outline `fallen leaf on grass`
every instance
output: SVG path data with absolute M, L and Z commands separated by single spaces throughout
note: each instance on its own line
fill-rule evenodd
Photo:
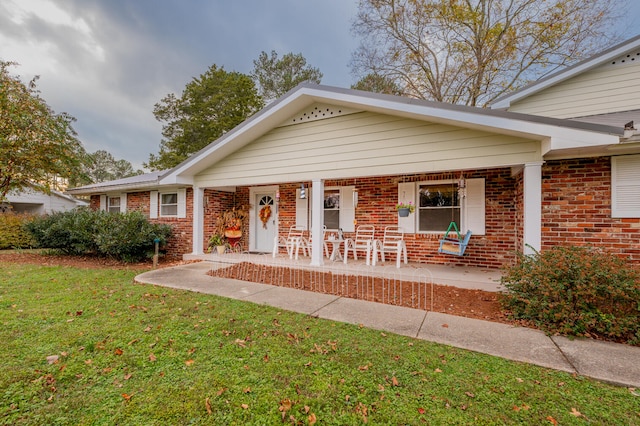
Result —
M 212 409 L 209 397 L 207 397 L 205 401 L 205 405 L 207 413 L 210 415 L 212 414 Z
M 473 393 L 469 392 L 465 392 L 466 395 L 471 398 L 473 398 L 476 396 Z
M 148 326 L 142 331 L 147 332 L 149 332 L 153 329 L 149 326 Z
M 127 401 L 129 401 L 131 399 L 132 395 L 131 395 L 124 393 L 123 392 L 122 397 Z
M 119 356 L 123 354 L 123 350 L 121 348 L 117 348 L 114 350 L 114 354 L 117 356 Z
M 155 362 L 157 358 L 156 357 L 152 352 L 149 356 L 149 361 L 154 362 Z
M 216 396 L 220 396 L 228 389 L 226 388 L 222 388 L 216 392 Z
M 286 414 L 289 410 L 291 410 L 293 404 L 291 400 L 287 398 L 281 400 L 280 403 L 278 410 L 281 412 L 283 422 L 285 420 Z
M 189 359 L 185 361 L 185 363 L 187 366 L 191 366 L 195 361 L 193 359 Z
M 248 387 L 244 389 L 243 388 L 243 393 L 251 393 L 251 389 L 252 388 Z
M 315 424 L 317 420 L 316 415 L 313 413 L 311 413 L 308 417 L 308 424 L 311 425 L 315 425 Z
M 53 364 L 58 362 L 59 356 L 57 355 L 50 355 L 52 356 L 47 356 L 46 359 L 48 363 L 49 364 Z
M 130 374 L 128 374 L 123 377 L 125 381 L 126 380 L 129 380 L 132 376 L 131 372 Z
M 399 383 L 396 377 L 394 377 L 396 376 L 392 377 L 391 382 L 392 382 L 392 386 L 396 386 L 395 387 L 399 386 Z
M 419 415 L 420 414 L 425 414 L 426 410 L 423 408 L 418 408 Z
M 547 416 L 546 419 L 547 420 L 552 424 L 554 425 L 558 425 L 557 419 L 556 421 L 552 416 Z
M 582 413 L 581 413 L 574 408 L 572 406 L 571 410 L 571 414 L 576 417 L 581 417 L 582 415 Z

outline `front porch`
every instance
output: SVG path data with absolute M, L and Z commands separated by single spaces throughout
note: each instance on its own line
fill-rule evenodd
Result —
M 350 259 L 348 263 L 327 261 L 321 266 L 311 266 L 309 257 L 301 257 L 297 260 L 291 259 L 285 255 L 280 255 L 275 258 L 269 253 L 254 253 L 244 252 L 219 254 L 215 253 L 201 254 L 187 254 L 183 255 L 183 260 L 199 260 L 212 262 L 212 268 L 218 268 L 241 263 L 248 263 L 256 265 L 263 265 L 281 269 L 285 268 L 300 271 L 311 271 L 318 274 L 329 273 L 336 275 L 354 276 L 372 278 L 380 278 L 390 282 L 394 281 L 415 282 L 426 284 L 436 284 L 468 289 L 498 292 L 502 291 L 503 287 L 500 283 L 501 273 L 498 269 L 442 264 L 428 264 L 409 261 L 400 268 L 396 268 L 395 259 L 382 263 L 378 263 L 374 266 L 367 265 L 364 259 L 354 260 Z

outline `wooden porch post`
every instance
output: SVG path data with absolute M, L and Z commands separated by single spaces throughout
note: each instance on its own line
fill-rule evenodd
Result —
M 321 266 L 324 264 L 323 251 L 323 234 L 324 212 L 324 181 L 320 179 L 314 179 L 312 182 L 312 206 L 311 235 L 312 239 L 311 258 L 310 266 Z
M 523 197 L 523 205 L 524 233 L 523 237 L 524 249 L 524 254 L 529 255 L 541 249 L 542 196 L 541 179 L 542 179 L 541 168 L 543 162 L 532 162 L 524 164 L 523 181 L 524 186 Z
M 192 254 L 196 255 L 204 253 L 203 243 L 204 233 L 204 188 L 193 186 L 193 208 L 192 231 Z

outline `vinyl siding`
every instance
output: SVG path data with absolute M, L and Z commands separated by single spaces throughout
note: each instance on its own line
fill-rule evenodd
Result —
M 517 102 L 510 107 L 509 111 L 560 118 L 570 118 L 640 109 L 640 55 L 623 63 L 618 60 L 584 73 Z
M 195 179 L 198 186 L 262 184 L 306 180 L 315 178 L 332 179 L 365 176 L 472 168 L 499 167 L 541 160 L 539 142 L 445 125 L 368 112 L 363 112 L 333 118 L 276 128 L 197 175 Z

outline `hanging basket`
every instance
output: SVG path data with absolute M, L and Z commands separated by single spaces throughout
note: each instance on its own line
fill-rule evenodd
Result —
M 398 216 L 401 217 L 408 217 L 410 213 L 410 209 L 408 208 L 400 208 L 396 211 L 398 211 Z

